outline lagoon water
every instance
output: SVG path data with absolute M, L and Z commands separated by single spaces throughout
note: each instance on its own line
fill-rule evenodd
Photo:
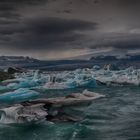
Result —
M 69 112 L 84 118 L 81 122 L 73 123 L 50 123 L 44 122 L 40 124 L 34 124 L 14 125 L 0 125 L 0 140 L 140 140 L 140 88 L 135 86 L 131 87 L 103 87 L 101 86 L 90 90 L 98 92 L 106 95 L 106 97 L 95 101 L 90 106 L 82 108 L 78 108 L 67 110 Z M 64 92 L 60 95 L 65 94 Z

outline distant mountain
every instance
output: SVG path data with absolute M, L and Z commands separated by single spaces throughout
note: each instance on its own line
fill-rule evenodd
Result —
M 127 55 L 127 60 L 136 61 L 140 61 L 140 55 Z M 125 59 L 126 59 L 126 58 L 125 57 Z
M 39 62 L 41 61 L 30 57 L 18 56 L 0 56 L 0 67 L 1 69 L 9 67 L 25 67 L 23 66 L 34 64 Z
M 12 61 L 10 62 L 17 61 L 37 61 L 39 60 L 26 56 L 28 57 L 20 56 L 0 56 L 0 61 Z
M 117 60 L 119 59 L 115 56 L 104 56 L 100 55 L 102 56 L 92 57 L 91 56 L 90 60 L 103 60 L 104 61 L 108 60 L 111 61 L 109 60 L 115 61 L 113 60 Z
M 61 70 L 72 70 L 80 68 L 91 68 L 95 65 L 98 65 L 102 67 L 109 64 L 116 64 L 114 65 L 119 66 L 120 69 L 123 69 L 132 66 L 136 68 L 140 68 L 140 55 L 128 55 L 122 58 L 120 58 L 116 56 L 106 56 L 100 55 L 102 56 L 91 57 L 91 59 L 87 60 L 50 60 L 40 60 L 28 57 L 18 56 L 0 56 L 0 69 L 6 69 L 10 67 L 17 68 L 34 69 L 34 70 L 36 69 L 52 71 Z
M 89 59 L 93 61 L 94 60 L 110 61 L 122 60 L 123 62 L 123 60 L 132 61 L 140 61 L 140 55 L 127 55 L 124 57 L 120 58 L 116 56 L 105 56 L 101 55 L 96 57 L 92 57 Z

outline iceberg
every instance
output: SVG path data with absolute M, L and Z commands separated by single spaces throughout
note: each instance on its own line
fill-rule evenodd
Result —
M 24 123 L 36 123 L 46 120 L 46 117 L 48 114 L 46 110 L 43 106 L 45 105 L 43 104 L 36 104 L 38 105 L 25 106 L 21 105 L 17 105 L 15 106 L 2 109 L 0 109 L 0 123 L 3 124 L 7 124 Z
M 48 107 L 52 106 L 57 107 L 57 106 L 59 107 L 64 106 L 62 107 L 66 106 L 81 105 L 85 105 L 81 103 L 88 103 L 88 104 L 92 102 L 97 99 L 105 97 L 106 96 L 95 92 L 87 91 L 89 90 L 85 90 L 81 93 L 73 93 L 67 96 L 63 97 L 57 97 L 44 99 L 40 99 L 32 100 L 26 103 L 31 104 L 38 104 L 42 103 L 46 105 L 46 107 Z
M 96 65 L 92 67 L 94 68 L 88 69 L 89 68 L 81 69 L 77 69 L 73 71 L 53 72 L 45 72 L 39 73 L 39 71 L 30 71 L 26 73 L 18 74 L 15 79 L 3 81 L 0 86 L 0 91 L 6 91 L 17 90 L 21 88 L 48 90 L 50 91 L 59 90 L 63 90 L 81 88 L 93 88 L 97 86 L 98 84 L 102 84 L 110 86 L 113 85 L 134 85 L 139 86 L 140 84 L 140 69 L 135 69 L 131 67 L 124 70 L 113 71 L 109 69 L 105 70 L 103 69 L 99 69 Z
M 31 88 L 39 85 L 37 82 L 33 81 L 22 81 L 19 83 L 9 83 L 8 85 L 4 86 L 0 86 L 0 89 L 1 91 L 6 90 L 15 90 L 21 88 Z
M 95 70 L 100 70 L 102 68 L 98 65 L 94 65 L 93 68 Z
M 21 104 L 16 105 L 11 107 L 5 108 L 0 109 L 0 123 L 5 124 L 25 123 L 38 123 L 44 121 L 44 120 L 49 121 L 79 121 L 71 116 L 71 114 L 66 114 L 62 107 L 73 107 L 73 105 L 77 105 L 84 106 L 90 105 L 93 101 L 100 98 L 104 97 L 106 96 L 97 93 L 84 90 L 83 93 L 73 93 L 64 97 L 58 97 L 32 100 L 25 102 Z
M 82 88 L 87 87 L 85 88 L 91 87 L 91 88 L 96 86 L 97 84 L 96 85 L 96 80 L 91 78 L 87 79 L 89 78 L 85 79 L 87 78 L 83 79 L 85 78 L 81 79 L 77 79 L 77 78 L 73 80 L 72 79 L 67 81 L 66 84 L 68 87 L 75 88 Z
M 35 91 L 23 88 L 21 88 L 19 89 L 14 91 L 8 92 L 1 94 L 0 95 L 0 102 L 2 103 L 17 102 L 26 101 L 30 99 L 37 98 L 39 95 L 39 93 Z
M 96 85 L 96 80 L 92 78 L 90 78 L 85 75 L 81 75 L 78 77 L 76 77 L 72 79 L 68 79 L 65 81 L 61 82 L 57 82 L 56 79 L 58 78 L 54 77 L 50 79 L 52 79 L 51 81 L 46 83 L 44 86 L 40 87 L 41 88 L 47 90 L 59 90 L 66 89 L 64 90 L 71 89 L 81 88 L 88 87 L 95 87 Z
M 139 86 L 140 84 L 140 70 L 138 69 L 133 69 L 131 66 L 130 68 L 123 70 L 116 71 L 104 70 L 100 70 L 96 72 L 93 72 L 92 75 L 96 80 L 104 84 L 109 85 L 132 85 Z

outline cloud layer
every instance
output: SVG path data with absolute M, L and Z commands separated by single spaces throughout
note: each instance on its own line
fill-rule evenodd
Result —
M 132 49 L 136 50 L 140 48 L 140 22 L 139 18 L 140 6 L 140 0 L 105 0 L 107 1 L 99 0 L 66 0 L 68 1 L 62 0 L 27 0 L 29 1 L 21 0 L 2 0 L 0 3 L 0 49 L 1 55 L 29 55 L 34 57 L 45 58 L 52 58 L 57 59 L 69 56 L 83 55 L 90 51 L 96 52 L 97 49 L 102 51 L 103 50 L 108 50 L 122 54 L 122 51 L 125 55 L 128 51 L 130 53 Z M 83 54 L 79 54 L 78 51 L 82 53 Z M 55 55 L 51 56 L 50 54 Z M 110 50 L 109 48 L 113 48 Z

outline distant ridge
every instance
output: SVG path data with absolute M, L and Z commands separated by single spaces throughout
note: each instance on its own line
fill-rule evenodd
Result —
M 90 60 L 105 60 L 103 61 L 110 60 L 114 61 L 117 60 L 123 60 L 136 61 L 140 61 L 140 55 L 126 55 L 125 57 L 121 57 L 121 58 L 117 56 L 105 56 L 101 55 L 96 57 L 91 57 Z
M 39 60 L 28 56 L 24 57 L 26 56 L 0 56 L 0 61 L 6 60 L 4 61 L 8 60 L 6 61 L 26 61 L 24 60 L 31 61 L 35 61 Z
M 6 69 L 9 67 L 22 68 L 31 69 L 35 70 L 36 69 L 52 71 L 65 70 L 74 70 L 80 68 L 91 68 L 95 65 L 98 65 L 102 67 L 107 64 L 115 64 L 120 67 L 121 67 L 121 69 L 133 66 L 136 68 L 140 68 L 140 55 L 126 55 L 125 57 L 121 58 L 117 56 L 105 56 L 101 55 L 101 56 L 92 57 L 88 60 L 51 60 L 43 60 L 35 59 L 30 57 L 18 56 L 0 56 L 0 69 Z

